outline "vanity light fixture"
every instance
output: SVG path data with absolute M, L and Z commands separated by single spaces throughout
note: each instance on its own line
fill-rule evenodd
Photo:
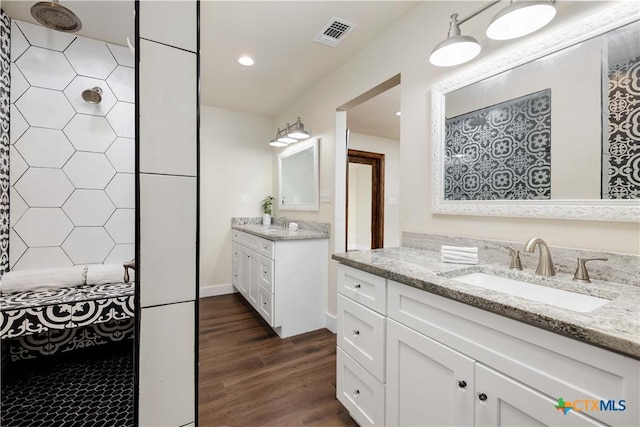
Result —
M 510 5 L 499 11 L 493 18 L 486 31 L 488 37 L 495 40 L 508 40 L 520 37 L 534 32 L 548 24 L 555 16 L 556 10 L 552 2 L 548 1 L 526 1 L 514 2 L 512 1 Z
M 278 128 L 275 138 L 268 143 L 271 145 L 277 147 L 283 147 L 297 142 L 301 140 L 310 138 L 310 132 L 306 131 L 300 117 L 298 117 L 296 122 L 292 125 L 288 123 L 284 129 Z
M 304 126 L 301 121 L 300 117 L 298 117 L 297 122 L 292 125 L 288 130 L 287 136 L 293 138 L 297 140 L 306 139 L 310 137 L 310 135 L 306 130 L 305 132 Z
M 451 66 L 461 64 L 469 61 L 477 56 L 481 52 L 481 47 L 478 41 L 474 38 L 470 36 L 462 36 L 459 26 L 458 13 L 452 15 L 449 29 L 447 39 L 439 43 L 433 50 L 430 56 L 429 60 L 433 65 L 440 66 Z
M 269 143 L 269 145 L 280 148 L 289 145 L 286 143 L 278 140 L 281 134 L 281 130 L 279 128 L 276 133 L 276 135 Z
M 543 27 L 553 19 L 556 13 L 555 0 L 533 1 L 516 1 L 510 0 L 511 4 L 497 13 L 492 20 L 486 32 L 488 37 L 497 40 L 507 40 L 517 38 L 531 33 Z M 451 15 L 451 21 L 447 39 L 437 44 L 430 55 L 429 60 L 434 66 L 453 66 L 467 62 L 476 57 L 481 52 L 481 46 L 475 38 L 461 35 L 460 25 L 501 2 L 501 0 L 497 0 L 488 3 L 465 17 L 458 19 L 458 14 Z
M 282 135 L 277 139 L 281 142 L 288 144 L 294 143 L 298 142 L 298 140 L 288 135 L 290 127 L 290 123 L 287 123 L 286 128 L 283 130 Z

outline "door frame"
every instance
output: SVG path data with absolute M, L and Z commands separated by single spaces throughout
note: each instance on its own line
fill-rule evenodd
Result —
M 384 247 L 384 201 L 385 165 L 384 167 L 385 154 L 349 149 L 348 148 L 347 155 L 346 194 L 345 225 L 345 243 L 348 244 L 348 213 L 349 197 L 348 199 L 349 179 L 348 168 L 350 163 L 364 164 L 372 166 L 371 225 L 371 249 L 381 248 Z

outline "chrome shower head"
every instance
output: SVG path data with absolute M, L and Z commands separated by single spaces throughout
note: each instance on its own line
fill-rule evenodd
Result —
M 58 0 L 54 0 L 49 2 L 42 1 L 35 4 L 31 8 L 31 14 L 38 22 L 46 27 L 59 31 L 70 32 L 74 32 L 78 31 L 82 28 L 82 24 L 79 18 L 69 9 L 59 4 Z
M 84 90 L 82 93 L 82 97 L 84 101 L 90 104 L 98 104 L 102 101 L 102 96 L 101 96 L 103 92 L 101 88 L 99 87 L 92 87 L 94 88 Z

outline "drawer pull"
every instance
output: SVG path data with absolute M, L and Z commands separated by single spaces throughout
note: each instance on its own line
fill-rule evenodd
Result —
M 352 333 L 355 337 L 356 336 L 360 334 L 359 330 L 353 330 Z
M 359 389 L 357 389 L 353 391 L 353 395 L 356 396 L 358 396 L 360 393 Z
M 468 386 L 467 385 L 466 381 L 462 380 L 460 381 L 458 381 L 458 387 L 462 389 L 464 389 Z
M 360 289 L 361 288 L 361 284 L 357 283 L 359 284 L 357 284 L 353 287 L 355 287 L 355 289 Z
M 484 393 L 479 393 L 478 395 L 478 399 L 483 402 L 485 402 L 487 399 L 488 398 L 486 394 Z

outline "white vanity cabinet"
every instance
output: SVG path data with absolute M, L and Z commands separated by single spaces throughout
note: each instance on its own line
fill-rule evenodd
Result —
M 366 320 L 359 324 L 349 316 L 363 317 L 343 295 L 338 295 L 338 398 L 360 425 L 415 426 L 435 425 L 440 426 L 587 425 L 640 425 L 640 361 L 409 286 L 379 277 L 383 281 L 386 291 L 385 306 L 385 336 L 376 344 L 367 342 L 362 351 L 353 348 L 352 330 L 365 330 Z M 368 384 L 367 390 L 377 387 L 384 391 L 384 420 L 379 420 L 380 410 L 367 417 L 366 406 L 373 399 L 361 399 L 366 403 L 358 405 L 363 386 L 353 384 Z M 374 375 L 375 369 L 367 366 L 374 358 L 365 358 L 382 342 L 386 350 L 382 380 Z M 338 270 L 338 290 L 344 283 L 363 284 L 344 277 L 359 278 L 359 273 L 370 274 L 348 267 L 341 266 Z M 620 409 L 619 400 L 627 402 L 625 411 L 593 410 L 602 401 L 615 401 L 615 407 Z M 566 414 L 557 408 L 559 397 L 566 402 L 576 402 L 579 406 Z M 371 327 L 366 335 L 373 335 Z M 358 383 L 352 378 L 363 378 Z M 347 356 L 349 363 L 342 363 Z
M 307 332 L 325 327 L 325 317 L 328 247 L 328 239 L 300 239 L 271 241 L 243 231 L 232 229 L 232 284 L 276 332 L 283 338 Z

